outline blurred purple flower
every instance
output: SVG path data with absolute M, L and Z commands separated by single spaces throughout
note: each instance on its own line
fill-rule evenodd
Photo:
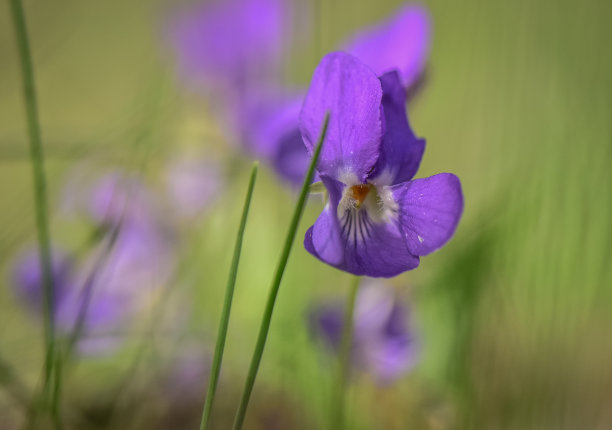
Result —
M 283 180 L 292 185 L 297 186 L 301 185 L 303 179 L 309 163 L 309 159 L 298 126 L 298 120 L 305 93 L 301 91 L 292 94 L 288 92 L 271 91 L 263 96 L 261 92 L 256 95 L 252 94 L 243 108 L 242 123 L 244 128 L 248 130 L 246 142 L 249 150 L 257 157 L 268 162 L 275 171 Z
M 104 225 L 115 225 L 126 220 L 135 223 L 152 223 L 156 208 L 154 203 L 155 199 L 141 181 L 135 178 L 117 171 L 105 175 L 96 181 L 91 188 L 82 190 L 87 194 L 82 197 L 84 201 L 80 203 L 85 206 L 87 215 L 93 220 Z
M 172 41 L 176 52 L 181 76 L 193 83 L 213 86 L 222 85 L 225 90 L 243 91 L 254 78 L 258 83 L 272 71 L 280 63 L 280 57 L 287 39 L 286 33 L 289 14 L 287 2 L 283 0 L 228 0 L 212 4 L 200 3 L 181 12 L 171 24 Z
M 205 160 L 199 157 L 191 157 L 183 156 L 173 160 L 167 165 L 165 178 L 166 192 L 171 211 L 181 220 L 193 220 L 203 213 L 222 193 L 224 187 L 223 168 L 218 164 L 210 160 Z
M 353 323 L 354 327 L 352 349 L 352 363 L 354 367 L 370 373 L 381 383 L 388 383 L 396 379 L 413 367 L 418 355 L 418 346 L 408 320 L 409 314 L 407 306 L 397 300 L 392 290 L 384 285 L 364 284 L 358 293 Z M 310 326 L 311 330 L 316 337 L 322 340 L 329 349 L 337 353 L 340 347 L 343 325 L 344 306 L 338 303 L 315 306 L 309 314 Z
M 417 4 L 411 4 L 405 6 L 393 15 L 389 20 L 361 32 L 344 44 L 343 50 L 358 58 L 372 69 L 379 76 L 391 71 L 398 71 L 403 86 L 407 90 L 416 83 L 424 71 L 430 48 L 430 31 L 431 26 L 429 14 L 425 7 Z
M 54 316 L 58 333 L 65 336 L 70 335 L 74 330 L 85 303 L 86 297 L 84 284 L 79 278 L 75 265 L 65 252 L 54 249 L 52 270 L 53 282 L 56 293 Z M 99 345 L 99 337 L 104 337 L 106 333 L 118 327 L 119 319 L 124 315 L 122 303 L 111 296 L 96 292 L 89 302 L 83 323 L 83 336 L 79 342 L 78 347 L 80 351 L 90 350 L 92 346 Z M 12 287 L 22 303 L 32 314 L 42 318 L 43 288 L 43 282 L 41 268 L 37 250 L 32 249 L 19 256 L 15 263 Z
M 55 316 L 59 333 L 69 335 L 83 314 L 83 336 L 77 345 L 80 352 L 96 354 L 107 351 L 121 342 L 122 336 L 116 331 L 125 329 L 139 310 L 149 303 L 160 286 L 170 282 L 175 263 L 173 236 L 161 221 L 154 197 L 139 180 L 120 172 L 112 172 L 91 183 L 79 175 L 68 183 L 66 199 L 69 211 L 83 214 L 94 224 L 95 230 L 101 232 L 79 260 L 78 264 L 71 262 L 65 254 L 58 251 L 54 253 L 54 276 L 57 292 Z M 18 294 L 29 308 L 40 315 L 42 296 L 41 276 L 36 254 L 23 256 L 17 264 L 13 283 Z
M 42 313 L 43 299 L 43 281 L 42 268 L 40 262 L 38 249 L 30 249 L 25 252 L 16 260 L 13 270 L 12 284 L 18 298 L 32 310 L 37 313 Z M 51 275 L 55 293 L 55 308 L 57 312 L 58 304 L 62 301 L 66 294 L 74 288 L 72 277 L 72 262 L 65 253 L 57 249 L 53 249 L 52 254 Z
M 438 249 L 450 239 L 458 224 L 463 208 L 463 199 L 459 180 L 454 174 L 442 173 L 428 178 L 411 180 L 418 169 L 425 147 L 425 141 L 416 137 L 408 124 L 405 106 L 405 91 L 396 72 L 390 72 L 378 78 L 367 65 L 349 54 L 339 52 L 326 55 L 315 71 L 300 117 L 300 128 L 308 151 L 312 152 L 319 136 L 325 115 L 330 111 L 330 120 L 317 169 L 329 193 L 330 200 L 315 223 L 306 233 L 304 244 L 309 252 L 327 264 L 354 274 L 375 277 L 391 277 L 419 266 L 419 258 Z
M 116 297 L 123 306 L 131 310 L 137 309 L 147 302 L 146 298 L 161 286 L 169 282 L 175 265 L 174 244 L 173 234 L 161 220 L 160 209 L 155 203 L 157 199 L 142 182 L 126 174 L 114 172 L 104 176 L 94 184 L 87 202 L 90 216 L 93 220 L 110 226 L 107 236 L 88 257 L 83 265 L 83 272 L 87 273 L 95 270 L 96 275 L 92 287 L 94 291 Z M 109 247 L 109 240 L 113 242 Z
M 416 86 L 424 71 L 429 52 L 430 42 L 430 21 L 428 11 L 422 6 L 411 4 L 401 9 L 387 21 L 367 30 L 360 32 L 342 45 L 344 50 L 354 55 L 367 65 L 379 76 L 390 71 L 397 71 L 407 92 Z M 260 98 L 259 104 L 251 102 L 256 108 L 252 107 L 247 111 L 253 113 L 242 123 L 248 137 L 246 144 L 255 155 L 267 161 L 281 178 L 293 186 L 300 186 L 309 163 L 309 158 L 299 131 L 299 111 L 306 92 L 300 92 L 287 97 L 280 97 L 276 94 L 267 95 L 260 92 L 255 95 L 251 94 L 251 98 Z
M 167 232 L 161 230 L 158 226 L 146 223 L 138 223 L 128 219 L 119 226 L 117 234 L 113 244 L 108 246 L 107 241 L 113 240 L 112 236 L 105 238 L 96 251 L 91 253 L 83 265 L 82 275 L 95 271 L 95 276 L 92 287 L 94 292 L 115 297 L 122 306 L 131 309 L 137 309 L 148 303 L 153 294 L 162 286 L 169 282 L 175 265 L 172 239 Z

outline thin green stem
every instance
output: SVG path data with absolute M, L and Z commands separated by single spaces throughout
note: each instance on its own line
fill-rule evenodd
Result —
M 85 280 L 82 294 L 82 298 L 78 314 L 73 328 L 65 343 L 63 350 L 63 354 L 60 350 L 57 355 L 63 355 L 62 360 L 57 359 L 60 373 L 62 364 L 71 360 L 74 349 L 78 341 L 82 336 L 88 312 L 91 304 L 95 282 L 97 276 L 107 262 L 115 244 L 123 223 L 121 221 L 110 229 L 109 237 L 99 257 L 96 261 Z
M 243 239 L 258 168 L 258 163 L 254 163 L 251 174 L 236 240 L 228 279 L 226 287 L 225 296 L 217 337 L 214 355 L 204 407 L 200 429 L 203 430 L 207 429 L 212 409 L 223 356 L 233 298 Z
M 56 354 L 55 359 L 55 366 L 54 381 L 50 407 L 54 430 L 60 430 L 62 427 L 62 423 L 60 411 L 61 406 L 60 401 L 61 401 L 61 397 L 63 377 L 62 367 L 63 361 L 61 354 Z
M 39 124 L 33 68 L 24 11 L 21 0 L 10 0 L 10 4 L 21 68 L 23 83 L 23 90 L 29 138 L 29 150 L 33 174 L 35 213 L 39 253 L 43 276 L 44 306 L 45 358 L 44 373 L 43 396 L 50 395 L 53 404 L 54 391 L 49 392 L 52 371 L 54 366 L 55 346 L 55 328 L 53 311 L 55 298 L 51 264 L 51 253 L 48 214 L 48 209 L 44 163 L 44 155 Z
M 242 428 L 251 394 L 260 364 L 268 334 L 273 311 L 276 299 L 282 278 L 296 234 L 300 219 L 302 215 L 310 184 L 313 178 L 316 165 L 320 154 L 327 130 L 329 119 L 329 113 L 327 113 L 323 122 L 322 129 L 317 146 L 313 154 L 307 174 L 304 180 L 287 234 L 284 245 L 276 270 L 271 286 L 266 304 L 249 370 L 233 426 L 233 430 L 239 430 Z
M 360 281 L 360 277 L 355 277 L 350 286 L 346 309 L 344 315 L 341 343 L 339 352 L 338 363 L 338 371 L 335 383 L 332 401 L 330 425 L 330 429 L 335 430 L 342 430 L 344 426 L 347 386 L 348 378 L 350 369 L 351 349 L 353 341 L 354 317 L 354 313 L 358 289 Z

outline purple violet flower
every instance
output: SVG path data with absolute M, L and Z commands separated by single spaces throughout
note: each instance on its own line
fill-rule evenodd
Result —
M 276 92 L 270 91 L 267 95 L 252 94 L 244 107 L 241 121 L 248 134 L 247 144 L 253 155 L 268 162 L 278 176 L 288 183 L 294 186 L 301 185 L 310 161 L 299 130 L 299 115 L 305 95 L 302 91 L 291 94 L 280 94 L 280 90 Z
M 91 188 L 84 190 L 85 194 L 81 196 L 82 200 L 81 205 L 85 206 L 87 214 L 92 220 L 104 225 L 111 226 L 127 220 L 131 222 L 142 224 L 152 224 L 155 211 L 154 198 L 139 179 L 117 172 L 112 172 L 104 175 L 93 184 Z
M 409 323 L 409 312 L 408 307 L 396 299 L 394 292 L 384 285 L 370 283 L 362 286 L 358 293 L 353 323 L 354 327 L 352 349 L 352 363 L 354 367 L 373 374 L 379 383 L 389 383 L 396 379 L 413 367 L 418 355 L 418 345 Z M 314 308 L 310 313 L 310 327 L 314 335 L 323 341 L 328 348 L 337 353 L 340 347 L 343 325 L 344 306 L 338 303 L 328 303 Z
M 70 335 L 74 329 L 84 305 L 85 295 L 85 284 L 79 277 L 76 266 L 66 252 L 54 249 L 53 254 L 52 274 L 54 287 L 56 292 L 54 315 L 58 332 L 62 335 Z M 83 323 L 84 335 L 79 341 L 78 347 L 79 351 L 88 353 L 95 352 L 108 351 L 109 341 L 109 332 L 117 328 L 125 314 L 125 308 L 119 298 L 102 292 L 95 292 L 89 302 Z M 27 251 L 16 260 L 12 285 L 16 294 L 25 307 L 34 315 L 41 317 L 44 292 L 42 274 L 37 250 L 33 249 Z M 119 343 L 114 339 L 113 346 Z
M 64 253 L 54 252 L 54 278 L 57 291 L 56 306 L 56 319 L 59 333 L 66 335 L 71 333 L 82 310 L 86 306 L 86 318 L 83 322 L 84 336 L 79 340 L 78 348 L 81 353 L 96 354 L 111 350 L 123 339 L 117 331 L 126 327 L 143 307 L 150 303 L 153 296 L 160 286 L 169 282 L 174 270 L 175 261 L 173 236 L 160 219 L 154 196 L 138 179 L 119 172 L 112 172 L 91 183 L 81 175 L 68 183 L 65 198 L 69 214 L 77 213 L 85 215 L 103 235 L 97 236 L 97 240 L 77 264 L 71 262 Z M 20 259 L 15 273 L 14 284 L 18 294 L 30 309 L 40 314 L 42 295 L 41 277 L 38 262 L 34 255 Z
M 106 241 L 113 240 L 109 236 L 101 243 L 99 249 L 92 253 L 83 264 L 83 275 L 95 270 L 96 272 L 92 287 L 94 294 L 98 293 L 116 297 L 121 306 L 131 311 L 137 310 L 150 301 L 151 295 L 170 280 L 175 265 L 171 238 L 155 225 L 133 222 L 127 219 L 120 226 L 113 245 L 108 250 Z M 97 267 L 100 261 L 104 262 Z M 106 252 L 109 254 L 99 255 Z
M 416 137 L 408 124 L 405 106 L 405 92 L 397 72 L 390 72 L 378 78 L 372 70 L 356 58 L 346 53 L 338 52 L 326 55 L 315 71 L 300 117 L 300 126 L 307 149 L 312 154 L 326 113 L 330 112 L 329 126 L 317 168 L 319 174 L 329 193 L 329 200 L 315 224 L 307 231 L 304 242 L 305 248 L 313 255 L 329 265 L 354 274 L 375 277 L 391 277 L 419 266 L 419 257 L 437 250 L 451 238 L 458 224 L 463 208 L 463 199 L 459 179 L 453 174 L 443 173 L 424 179 L 412 179 L 418 168 L 424 151 L 425 141 Z
M 84 275 L 94 270 L 96 274 L 93 283 L 93 290 L 118 297 L 120 302 L 128 308 L 137 307 L 149 293 L 169 280 L 174 267 L 174 237 L 165 224 L 161 222 L 160 209 L 155 203 L 157 197 L 138 179 L 120 172 L 113 172 L 103 176 L 87 189 L 86 201 L 80 203 L 86 207 L 86 213 L 93 222 L 106 226 L 108 233 L 83 262 L 81 271 Z M 115 241 L 109 246 L 111 240 Z M 114 238 L 113 231 L 117 234 Z
M 222 85 L 224 88 L 241 91 L 254 79 L 260 80 L 270 74 L 278 64 L 286 42 L 287 17 L 289 12 L 287 4 L 284 0 L 227 0 L 212 4 L 206 3 L 197 4 L 178 15 L 171 26 L 173 42 L 177 55 L 180 72 L 182 76 L 192 82 L 199 83 L 203 81 L 210 86 Z
M 401 9 L 388 20 L 371 28 L 357 34 L 341 45 L 345 51 L 354 55 L 367 65 L 378 75 L 395 70 L 399 73 L 403 87 L 409 92 L 416 86 L 424 71 L 430 48 L 430 19 L 427 10 L 422 6 L 411 4 Z M 246 119 L 242 120 L 242 125 L 247 131 L 248 138 L 246 143 L 254 154 L 269 163 L 283 180 L 294 186 L 300 186 L 310 162 L 299 131 L 299 112 L 306 93 L 302 92 L 284 97 L 274 94 L 264 95 L 260 93 L 250 94 L 250 105 L 247 109 Z
M 25 304 L 33 311 L 42 315 L 43 297 L 44 297 L 42 268 L 40 262 L 39 253 L 37 249 L 33 248 L 26 251 L 16 259 L 13 271 L 12 282 L 15 292 L 20 301 Z M 55 292 L 55 310 L 57 311 L 58 305 L 66 295 L 73 288 L 72 271 L 73 264 L 67 254 L 58 249 L 53 249 L 52 254 L 51 275 Z

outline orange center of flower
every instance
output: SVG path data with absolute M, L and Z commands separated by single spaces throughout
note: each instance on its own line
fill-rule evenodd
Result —
M 355 207 L 359 208 L 366 198 L 370 190 L 371 186 L 370 184 L 359 184 L 350 187 L 350 191 L 355 202 Z

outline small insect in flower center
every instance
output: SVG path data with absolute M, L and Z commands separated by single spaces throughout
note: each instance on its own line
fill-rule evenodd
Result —
M 371 184 L 357 184 L 359 185 L 354 185 L 350 187 L 351 196 L 354 200 L 356 208 L 359 208 L 363 203 L 368 195 L 371 188 Z

